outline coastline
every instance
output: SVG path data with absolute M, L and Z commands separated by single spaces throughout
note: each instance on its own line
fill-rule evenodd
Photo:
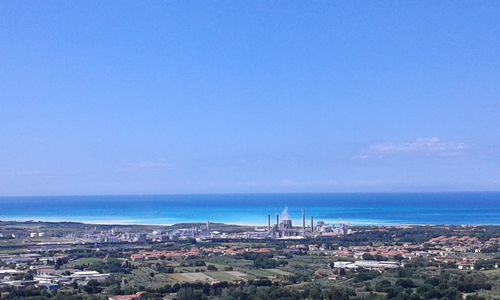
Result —
M 196 220 L 184 221 L 180 220 L 177 222 L 168 223 L 156 222 L 147 222 L 136 220 L 108 219 L 94 220 L 76 219 L 54 218 L 42 218 L 38 219 L 28 218 L 6 218 L 0 217 L 0 223 L 10 222 L 22 224 L 27 223 L 33 224 L 40 223 L 52 223 L 56 224 L 71 223 L 89 225 L 116 226 L 173 226 L 181 224 L 206 224 L 207 221 Z M 464 224 L 451 224 L 423 223 L 406 223 L 384 222 L 375 223 L 367 220 L 364 222 L 350 222 L 344 219 L 344 222 L 357 227 L 406 227 L 404 226 L 421 227 L 428 226 L 435 227 L 460 226 L 464 227 L 487 226 L 500 226 L 500 223 L 486 223 Z M 225 222 L 214 220 L 209 220 L 210 223 L 246 227 L 266 227 L 267 224 L 246 223 L 238 222 Z M 299 224 L 299 220 L 293 220 L 295 224 Z M 332 224 L 337 222 L 326 222 Z

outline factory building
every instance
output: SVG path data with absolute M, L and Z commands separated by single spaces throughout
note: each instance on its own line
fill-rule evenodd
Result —
M 271 215 L 268 215 L 268 227 L 267 225 L 268 232 L 265 236 L 265 238 L 281 238 L 285 239 L 302 238 L 311 238 L 325 236 L 323 237 L 332 236 L 340 236 L 350 234 L 350 225 L 347 223 L 340 223 L 335 225 L 331 224 L 327 224 L 323 221 L 319 221 L 314 225 L 314 217 L 311 216 L 310 221 L 310 226 L 306 228 L 306 218 L 305 211 L 302 209 L 301 216 L 302 222 L 301 226 L 294 227 L 288 213 L 288 209 L 286 208 L 280 215 L 276 215 L 276 223 L 272 225 L 271 222 Z

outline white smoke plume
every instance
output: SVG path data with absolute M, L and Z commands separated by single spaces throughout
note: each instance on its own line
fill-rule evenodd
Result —
M 288 207 L 284 207 L 286 208 L 282 211 L 280 218 L 281 216 L 281 221 L 288 220 L 289 220 L 289 218 Z

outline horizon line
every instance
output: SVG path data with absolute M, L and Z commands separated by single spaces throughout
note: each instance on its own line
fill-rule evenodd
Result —
M 26 195 L 0 195 L 0 198 L 19 198 L 34 197 L 38 198 L 51 197 L 98 197 L 143 196 L 219 196 L 242 195 L 310 195 L 333 194 L 449 194 L 482 193 L 500 193 L 500 190 L 465 190 L 463 191 L 371 191 L 349 192 L 270 192 L 233 192 L 211 193 L 152 193 L 148 194 L 146 193 L 137 193 L 123 194 L 119 193 L 99 194 L 68 194 Z

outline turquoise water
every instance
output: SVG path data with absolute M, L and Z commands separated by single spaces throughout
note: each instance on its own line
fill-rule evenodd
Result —
M 379 193 L 375 194 L 245 194 L 223 195 L 171 195 L 139 196 L 75 196 L 53 197 L 0 197 L 0 220 L 21 220 L 66 221 L 103 223 L 170 224 L 182 222 L 220 222 L 238 224 L 267 225 L 267 215 L 271 214 L 272 220 L 287 207 L 291 218 L 295 221 L 300 221 L 301 210 L 305 209 L 308 220 L 311 215 L 317 220 L 332 222 L 344 221 L 354 224 L 392 225 L 407 224 L 439 224 L 478 225 L 483 224 L 500 225 L 500 193 L 406 193 L 388 194 Z

